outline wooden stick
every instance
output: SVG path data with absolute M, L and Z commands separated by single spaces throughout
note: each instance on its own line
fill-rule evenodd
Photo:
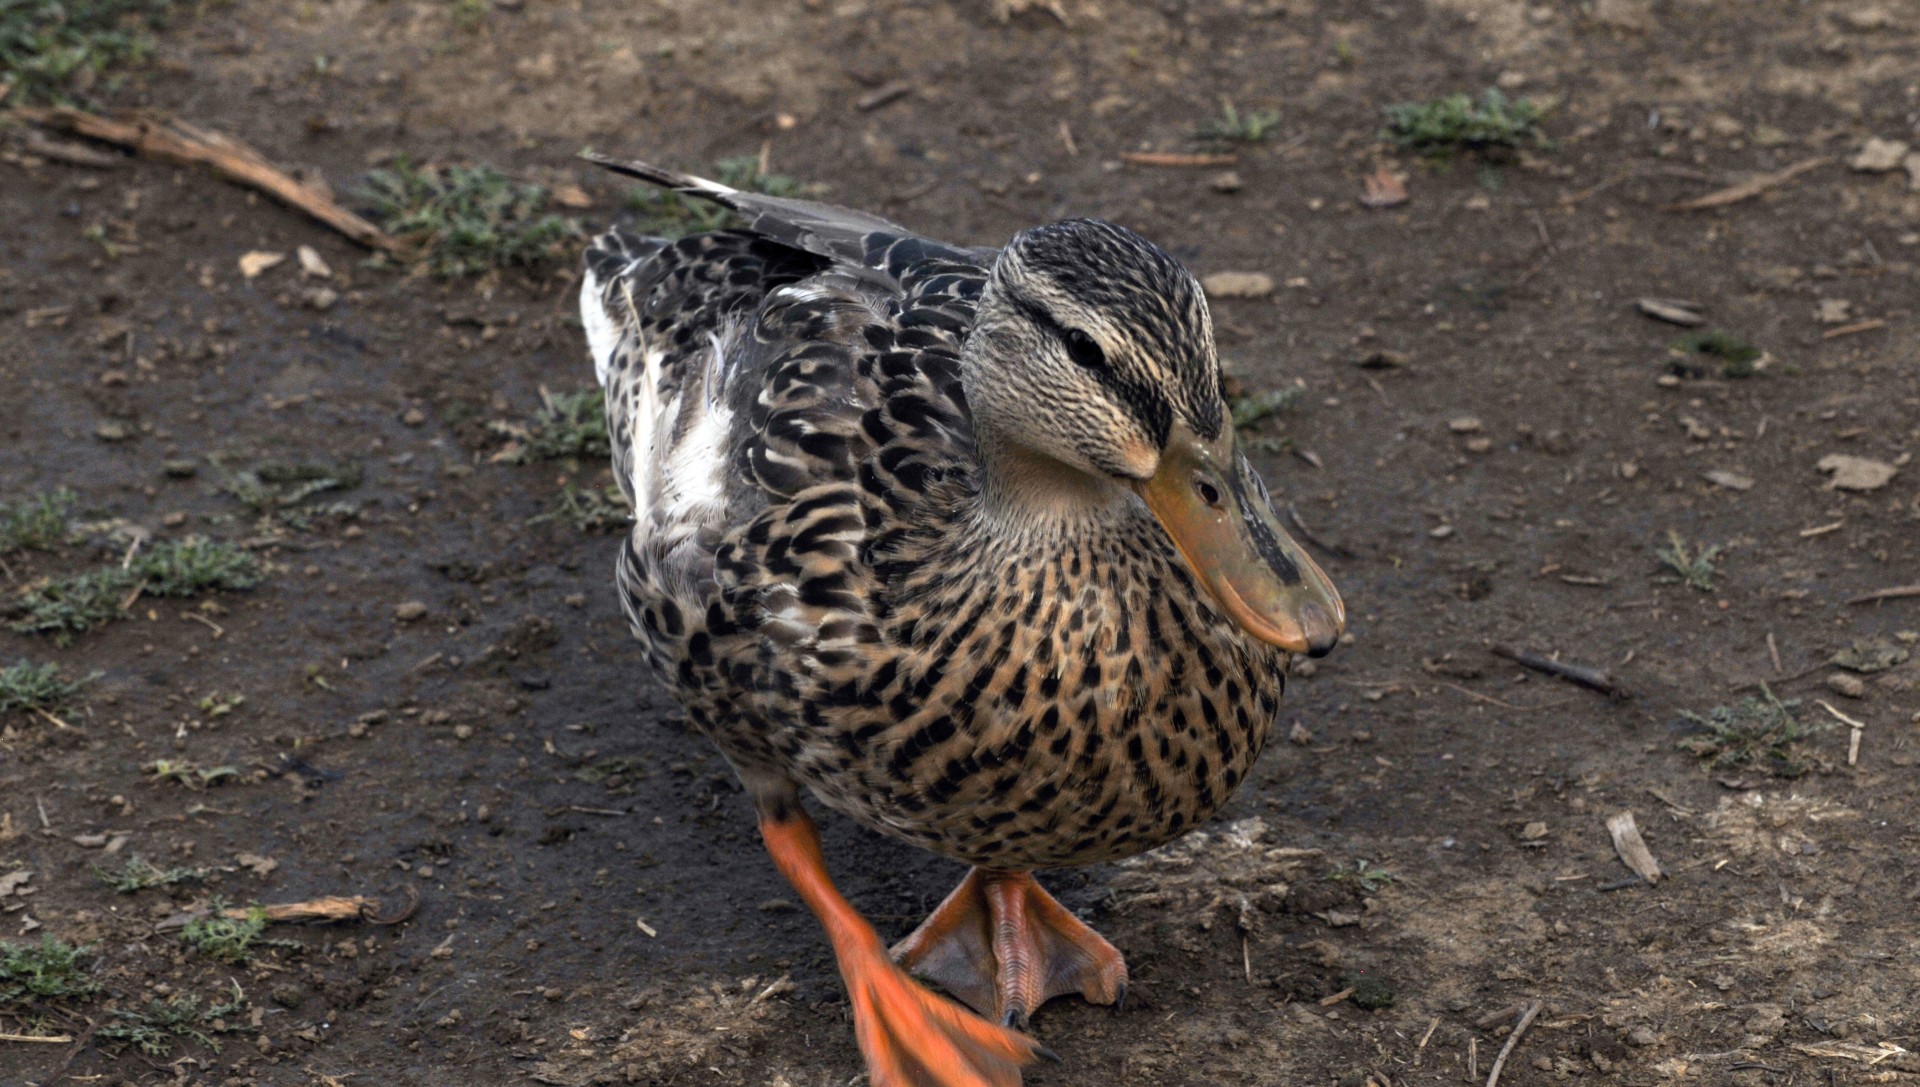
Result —
M 1237 164 L 1238 156 L 1232 153 L 1218 154 L 1205 154 L 1170 152 L 1141 152 L 1129 151 L 1120 153 L 1121 160 L 1129 164 L 1159 167 L 1206 167 L 1225 166 Z
M 1884 319 L 1874 318 L 1829 329 L 1823 332 L 1821 336 L 1821 340 L 1830 340 L 1856 334 L 1885 328 L 1888 322 Z
M 388 252 L 400 252 L 400 243 L 377 226 L 343 208 L 320 189 L 297 180 L 271 164 L 253 148 L 223 135 L 176 120 L 140 115 L 111 118 L 71 108 L 18 107 L 12 113 L 34 124 L 131 149 L 138 153 L 178 163 L 206 165 L 236 183 L 261 191 L 306 214 L 362 245 Z
M 1816 700 L 1816 704 L 1822 707 L 1830 715 L 1849 726 L 1850 732 L 1847 763 L 1850 767 L 1857 765 L 1861 741 L 1866 724 L 1843 713 L 1824 700 Z
M 1718 208 L 1756 197 L 1807 172 L 1835 161 L 1830 156 L 1818 156 L 1798 162 L 1778 171 L 1753 177 L 1746 181 L 1689 200 L 1667 205 L 1662 209 L 1675 213 Z
M 1486 1087 L 1496 1087 L 1505 1062 L 1520 1038 L 1541 1010 L 1543 1002 L 1535 1001 L 1525 1011 L 1498 1054 L 1491 1068 Z
M 1490 649 L 1494 654 L 1514 661 L 1530 669 L 1564 679 L 1586 688 L 1597 691 L 1617 700 L 1624 700 L 1632 697 L 1630 692 L 1616 683 L 1603 671 L 1589 667 L 1559 661 L 1527 651 L 1494 644 Z
M 0 1043 L 43 1043 L 66 1044 L 75 1040 L 69 1035 L 57 1035 L 47 1036 L 0 1033 Z
M 1884 600 L 1920 597 L 1920 583 L 1877 590 L 1851 598 L 1845 602 L 1850 605 L 1856 605 L 1876 602 Z

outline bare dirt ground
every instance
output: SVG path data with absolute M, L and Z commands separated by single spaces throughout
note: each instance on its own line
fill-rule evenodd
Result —
M 1298 405 L 1260 425 L 1263 471 L 1311 532 L 1350 605 L 1354 641 L 1290 684 L 1277 740 L 1225 820 L 1136 863 L 1048 878 L 1131 957 L 1136 998 L 1122 1013 L 1059 1001 L 1033 1027 L 1065 1060 L 1030 1072 L 1032 1085 L 1481 1083 L 1521 1009 L 1540 1002 L 1499 1082 L 1854 1084 L 1919 1076 L 1920 597 L 1849 605 L 1861 593 L 1920 582 L 1920 169 L 1851 170 L 1867 139 L 1920 141 L 1920 10 L 1906 3 L 1596 0 L 1592 3 L 1064 0 L 1058 5 L 979 0 L 309 2 L 211 5 L 170 25 L 153 60 L 94 101 L 162 110 L 239 138 L 347 194 L 396 153 L 584 188 L 589 224 L 620 217 L 627 187 L 572 158 L 584 145 L 693 169 L 742 153 L 941 238 L 982 244 L 1072 213 L 1113 217 L 1163 242 L 1200 272 L 1265 272 L 1272 293 L 1214 303 L 1224 356 L 1248 389 L 1305 388 Z M 595 460 L 495 464 L 492 422 L 525 420 L 550 391 L 589 385 L 569 267 L 449 281 L 379 267 L 324 227 L 199 171 L 139 159 L 92 171 L 36 156 L 13 125 L 0 171 L 0 501 L 71 487 L 80 533 L 62 549 L 6 557 L 8 606 L 43 577 L 119 561 L 132 539 L 202 534 L 247 545 L 266 567 L 255 590 L 132 602 L 131 616 L 73 641 L 0 632 L 0 665 L 22 658 L 97 677 L 60 713 L 0 712 L 0 940 L 84 944 L 99 994 L 0 1020 L 0 1084 L 849 1084 L 860 1066 L 826 946 L 760 851 L 746 799 L 641 668 L 610 590 L 614 537 L 542 518 L 566 483 L 605 483 Z M 1429 166 L 1378 141 L 1383 106 L 1495 85 L 1548 101 L 1548 147 L 1500 165 Z M 421 900 L 403 925 L 274 926 L 244 964 L 212 959 L 158 922 L 212 901 L 275 903 L 348 893 L 399 901 Z M 957 867 L 832 821 L 827 846 L 842 887 L 887 933 L 905 933 L 961 875 Z M 221 489 L 222 469 L 271 460 L 358 467 L 361 482 L 266 520 Z M 1280 114 L 1271 139 L 1238 147 L 1236 192 L 1211 170 L 1124 165 L 1124 150 L 1184 151 L 1223 100 Z M 1744 766 L 1689 717 L 1754 696 L 1765 679 L 1811 733 Z M 1749 379 L 1669 351 L 1683 330 L 1635 312 L 1638 297 L 1682 298 L 1768 355 Z M 240 1003 L 149 1049 L 97 1033 L 183 999 L 234 1001 Z M 1499 644 L 1605 668 L 1633 697 L 1614 701 L 1491 654 Z M 1724 548 L 1708 591 L 1676 582 L 1655 556 L 1669 536 Z M 1604 824 L 1631 810 L 1668 879 L 1631 884 Z M 1749 200 L 1687 214 L 1663 207 L 1813 158 L 1827 160 Z M 201 878 L 122 895 L 96 877 L 136 855 Z M 1871 490 L 1833 489 L 1819 462 L 1840 453 L 1898 469 Z M 314 246 L 333 277 L 304 279 L 294 260 L 246 279 L 241 255 Z M 1362 179 L 1383 163 L 1407 175 L 1405 205 L 1363 208 Z M 1858 641 L 1888 669 L 1859 674 L 1826 662 Z

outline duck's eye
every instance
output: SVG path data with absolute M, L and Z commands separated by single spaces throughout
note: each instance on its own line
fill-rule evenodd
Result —
M 1064 340 L 1069 356 L 1075 363 L 1083 367 L 1096 368 L 1104 365 L 1106 361 L 1102 350 L 1089 334 L 1081 330 L 1073 329 L 1065 333 Z

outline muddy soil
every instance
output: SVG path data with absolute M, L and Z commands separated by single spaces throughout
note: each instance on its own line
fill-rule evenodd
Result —
M 1920 579 L 1920 166 L 1862 173 L 1847 163 L 1870 137 L 1920 143 L 1920 14 L 1902 3 L 1688 0 L 1145 3 L 892 0 L 315 3 L 212 5 L 166 30 L 155 61 L 103 95 L 230 134 L 346 193 L 378 162 L 480 162 L 586 191 L 589 223 L 621 217 L 626 187 L 571 157 L 585 145 L 694 169 L 742 153 L 941 238 L 983 244 L 1062 215 L 1106 215 L 1160 240 L 1201 272 L 1265 272 L 1273 291 L 1214 303 L 1223 354 L 1248 390 L 1305 387 L 1297 405 L 1259 426 L 1261 465 L 1348 598 L 1354 641 L 1294 677 L 1274 744 L 1224 820 L 1153 856 L 1047 880 L 1130 955 L 1134 998 L 1121 1013 L 1060 1000 L 1033 1027 L 1064 1062 L 1032 1070 L 1032 1085 L 1482 1083 L 1521 1009 L 1540 1003 L 1499 1082 L 1851 1084 L 1920 1075 L 1920 881 L 1920 599 L 1849 600 Z M 599 462 L 494 463 L 495 423 L 525 420 L 542 394 L 590 384 L 568 268 L 449 282 L 393 271 L 300 215 L 197 171 L 143 160 L 91 171 L 33 156 L 14 129 L 0 173 L 0 498 L 71 487 L 86 531 L 63 551 L 7 558 L 8 601 L 38 578 L 119 560 L 130 535 L 243 541 L 268 567 L 254 591 L 134 602 L 133 616 L 62 645 L 0 633 L 0 660 L 54 661 L 94 680 L 65 714 L 0 716 L 0 938 L 88 944 L 101 995 L 0 1033 L 71 1036 L 68 1045 L 0 1040 L 0 1084 L 846 1084 L 860 1074 L 843 993 L 817 929 L 761 854 L 748 802 L 640 665 L 610 587 L 616 537 L 545 516 L 564 486 L 605 484 Z M 1428 165 L 1380 145 L 1381 107 L 1494 85 L 1551 102 L 1545 147 L 1500 164 Z M 163 920 L 208 903 L 419 897 L 402 925 L 277 926 L 247 964 L 224 964 L 186 946 Z M 826 847 L 844 891 L 890 936 L 906 932 L 960 877 L 958 867 L 829 819 Z M 1786 765 L 1716 761 L 1688 717 L 1757 693 L 1762 680 L 1811 728 Z M 361 482 L 266 520 L 221 489 L 221 469 L 268 460 L 358 466 Z M 1223 172 L 1123 164 L 1125 150 L 1183 151 L 1224 99 L 1281 121 Z M 1682 298 L 1767 355 L 1745 380 L 1669 348 L 1686 331 L 1636 312 L 1639 297 Z M 161 999 L 227 1000 L 237 984 L 246 1005 L 160 1053 L 88 1037 Z M 1632 697 L 1614 700 L 1493 655 L 1502 645 L 1605 669 Z M 1655 556 L 1669 536 L 1725 548 L 1709 590 L 1677 582 Z M 1605 821 L 1629 810 L 1668 877 L 1649 887 L 1618 860 Z M 1824 162 L 1747 200 L 1689 214 L 1664 207 L 1813 158 Z M 201 880 L 119 895 L 94 875 L 137 855 Z M 1842 453 L 1898 469 L 1874 490 L 1833 489 L 1820 461 Z M 249 280 L 238 258 L 305 245 L 332 267 L 322 282 L 290 260 Z M 1406 175 L 1405 205 L 1362 207 L 1363 178 L 1383 164 Z M 1901 662 L 1863 675 L 1827 663 L 1859 640 Z M 150 771 L 157 760 L 233 770 L 201 788 Z

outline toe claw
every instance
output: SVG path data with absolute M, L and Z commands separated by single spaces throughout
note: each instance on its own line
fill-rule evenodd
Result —
M 1034 1043 L 1033 1050 L 1036 1056 L 1054 1063 L 1064 1063 L 1063 1058 L 1058 1054 L 1046 1046 Z
M 1117 987 L 1113 1008 L 1116 1015 L 1125 1010 L 1128 993 L 1128 984 L 1123 981 Z

